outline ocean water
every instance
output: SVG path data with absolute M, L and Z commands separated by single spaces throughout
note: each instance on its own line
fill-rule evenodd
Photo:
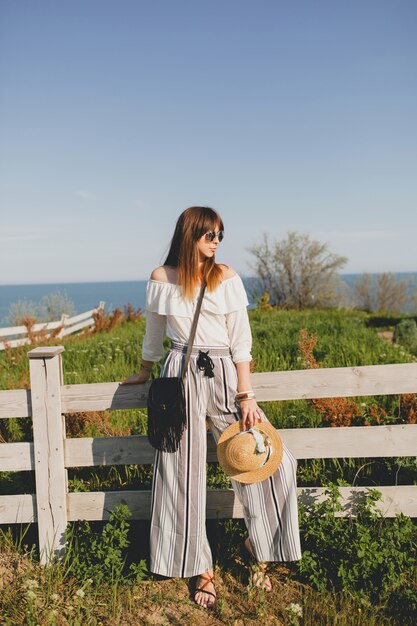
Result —
M 146 299 L 146 281 L 118 281 L 115 282 L 54 283 L 19 285 L 0 285 L 0 327 L 5 327 L 10 323 L 8 318 L 11 304 L 21 301 L 32 302 L 39 305 L 43 296 L 59 293 L 67 299 L 72 301 L 74 309 L 74 315 L 96 308 L 101 301 L 105 301 L 105 312 L 110 312 L 118 306 L 123 312 L 123 307 L 129 303 L 136 309 L 144 306 Z
M 71 300 L 74 306 L 74 315 L 97 307 L 101 300 L 105 301 L 105 311 L 110 312 L 117 306 L 123 311 L 123 307 L 129 303 L 136 309 L 144 307 L 146 298 L 146 280 L 140 281 L 88 282 L 80 283 L 59 283 L 16 285 L 0 285 L 0 327 L 10 326 L 9 316 L 11 304 L 21 301 L 32 302 L 36 305 L 39 305 L 43 296 L 59 293 L 67 299 Z M 417 272 L 412 273 L 396 273 L 397 278 L 402 278 L 407 280 L 410 292 L 417 289 Z M 345 274 L 339 276 L 351 288 L 357 279 L 362 274 Z M 248 298 L 252 307 L 249 289 L 255 279 L 251 277 L 241 277 L 248 291 Z

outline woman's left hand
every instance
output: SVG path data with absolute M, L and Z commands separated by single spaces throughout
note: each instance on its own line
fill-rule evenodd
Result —
M 262 415 L 261 410 L 257 403 L 255 399 L 248 399 L 240 402 L 240 409 L 241 411 L 243 428 L 247 429 L 251 428 L 259 422 L 262 421 Z

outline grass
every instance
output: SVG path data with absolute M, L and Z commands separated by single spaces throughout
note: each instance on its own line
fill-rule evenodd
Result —
M 5 626 L 36 625 L 107 626 L 168 624 L 204 626 L 208 624 L 249 626 L 290 624 L 355 626 L 412 624 L 406 620 L 399 621 L 385 615 L 383 606 L 371 606 L 366 601 L 348 594 L 325 591 L 318 592 L 292 579 L 288 568 L 279 564 L 271 564 L 268 570 L 274 590 L 270 593 L 248 587 L 248 574 L 236 557 L 215 567 L 218 602 L 215 610 L 208 612 L 195 604 L 192 597 L 193 583 L 187 579 L 166 579 L 152 575 L 133 585 L 122 584 L 116 581 L 103 583 L 97 587 L 91 578 L 80 583 L 68 574 L 65 562 L 41 567 L 31 553 L 20 550 L 3 533 L 0 551 L 0 624 Z M 301 606 L 302 619 L 298 620 L 293 613 Z
M 216 610 L 209 614 L 193 602 L 190 581 L 181 579 L 166 580 L 150 574 L 134 585 L 116 581 L 103 583 L 98 587 L 87 581 L 79 582 L 69 574 L 64 562 L 45 568 L 39 566 L 34 548 L 29 548 L 16 526 L 12 533 L 0 530 L 0 623 L 9 626 L 23 624 L 79 624 L 83 626 L 106 624 L 231 624 L 235 625 L 270 624 L 338 624 L 343 625 L 408 624 L 403 616 L 398 621 L 381 606 L 370 606 L 364 599 L 328 590 L 318 592 L 294 579 L 294 571 L 279 564 L 270 565 L 273 594 L 247 590 L 247 574 L 230 554 L 220 557 L 215 569 L 219 601 Z M 301 328 L 319 336 L 313 352 L 315 359 L 325 367 L 334 367 L 413 362 L 416 358 L 404 350 L 381 339 L 365 313 L 332 310 L 289 312 L 273 310 L 269 312 L 251 311 L 250 318 L 253 335 L 253 352 L 255 371 L 304 369 L 305 362 L 297 346 Z M 66 347 L 62 355 L 64 384 L 120 381 L 138 370 L 145 320 L 140 318 L 129 322 L 123 321 L 109 333 L 104 332 L 84 338 L 70 336 L 50 343 Z M 298 462 L 298 485 L 321 485 L 330 480 L 344 484 L 416 484 L 417 459 L 318 459 Z M 153 467 L 137 465 L 73 469 L 69 470 L 69 489 L 75 491 L 126 489 L 150 489 Z M 100 436 L 120 434 L 146 434 L 146 410 L 140 409 L 71 415 L 66 419 L 69 436 Z M 260 403 L 271 422 L 278 428 L 323 427 L 323 417 L 309 401 Z M 0 389 L 29 388 L 29 364 L 26 354 L 33 346 L 0 352 Z M 2 494 L 35 492 L 33 472 L 3 472 L 0 476 Z M 0 420 L 0 435 L 4 441 L 32 440 L 30 419 Z M 375 398 L 357 398 L 364 406 L 376 401 L 387 413 L 387 423 L 403 423 L 405 419 L 397 396 L 383 396 Z M 208 488 L 231 487 L 230 482 L 216 464 L 207 464 Z M 221 528 L 221 542 L 228 542 L 234 533 L 226 525 Z M 304 616 L 300 620 L 290 606 L 300 604 Z M 147 536 L 147 526 L 132 526 L 135 530 Z M 236 519 L 233 523 L 243 532 L 243 521 Z M 27 537 L 36 535 L 33 525 L 27 532 Z

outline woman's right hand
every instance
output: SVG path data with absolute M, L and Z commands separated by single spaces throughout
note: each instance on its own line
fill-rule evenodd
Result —
M 129 377 L 125 380 L 119 383 L 119 385 L 134 384 L 142 384 L 146 382 L 150 377 L 150 372 L 145 370 L 141 370 L 138 374 L 135 374 Z

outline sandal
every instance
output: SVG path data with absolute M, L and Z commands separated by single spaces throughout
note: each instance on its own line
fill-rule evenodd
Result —
M 204 608 L 211 608 L 215 605 L 216 601 L 216 594 L 204 589 L 210 582 L 214 585 L 214 573 L 212 577 L 206 572 L 198 575 L 197 580 L 200 578 L 206 581 L 201 587 L 197 587 L 194 591 L 194 599 L 198 604 Z M 211 595 L 214 599 L 211 604 L 209 604 L 205 607 L 199 603 L 195 600 L 195 596 L 198 591 Z
M 246 559 L 244 560 L 249 561 L 248 568 L 250 571 L 250 580 L 247 588 L 252 588 L 257 587 L 269 593 L 272 591 L 271 581 L 267 573 L 267 562 L 263 561 L 257 561 L 251 547 L 250 539 L 246 538 L 243 543 L 243 548 Z M 267 586 L 266 579 L 269 579 L 269 586 Z

